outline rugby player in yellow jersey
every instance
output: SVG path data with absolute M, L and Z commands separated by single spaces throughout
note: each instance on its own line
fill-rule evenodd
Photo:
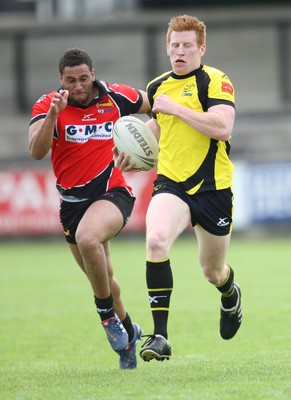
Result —
M 154 325 L 154 333 L 148 337 L 140 352 L 141 358 L 146 361 L 154 359 L 160 361 L 171 358 L 171 351 L 167 328 L 170 299 L 173 288 L 173 279 L 169 256 L 171 247 L 179 235 L 191 224 L 194 228 L 198 244 L 199 261 L 205 278 L 219 290 L 221 296 L 220 315 L 220 334 L 223 339 L 230 339 L 235 335 L 242 321 L 240 287 L 234 280 L 234 271 L 227 263 L 227 253 L 229 246 L 232 226 L 233 196 L 232 192 L 233 166 L 229 158 L 230 140 L 235 118 L 234 89 L 230 80 L 223 72 L 210 66 L 202 65 L 201 61 L 206 51 L 206 28 L 204 23 L 195 17 L 184 15 L 172 18 L 169 24 L 167 34 L 167 54 L 170 59 L 172 70 L 161 75 L 147 85 L 147 94 L 152 107 L 153 116 L 147 123 L 159 140 L 160 153 L 158 159 L 157 178 L 154 183 L 153 195 L 146 215 L 146 246 L 147 250 L 146 277 L 150 304 Z M 124 164 L 119 160 L 118 166 L 122 168 Z M 189 300 L 185 297 L 185 303 L 189 305 Z M 191 305 L 195 299 L 190 299 Z

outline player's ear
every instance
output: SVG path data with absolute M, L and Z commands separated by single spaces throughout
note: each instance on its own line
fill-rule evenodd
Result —
M 92 79 L 95 80 L 95 71 L 93 67 L 91 71 Z
M 206 44 L 202 44 L 200 47 L 200 49 L 199 49 L 201 57 L 205 54 L 206 50 Z

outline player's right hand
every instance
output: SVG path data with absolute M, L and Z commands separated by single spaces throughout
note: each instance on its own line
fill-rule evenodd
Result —
M 69 94 L 69 91 L 67 90 L 63 90 L 60 92 L 56 92 L 51 102 L 50 107 L 50 111 L 55 114 L 58 114 L 66 108 Z

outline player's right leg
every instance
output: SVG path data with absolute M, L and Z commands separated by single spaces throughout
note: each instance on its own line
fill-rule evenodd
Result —
M 185 230 L 189 223 L 190 219 L 189 207 L 178 197 L 172 194 L 163 192 L 156 195 L 151 200 L 147 213 L 146 220 L 147 228 L 146 241 L 147 251 L 146 276 L 149 299 L 154 325 L 154 331 L 153 335 L 149 335 L 140 352 L 141 358 L 145 361 L 149 361 L 153 359 L 160 361 L 171 358 L 171 346 L 167 339 L 168 337 L 167 327 L 170 304 L 170 299 L 173 287 L 173 280 L 170 262 L 168 255 L 171 247 L 177 237 Z

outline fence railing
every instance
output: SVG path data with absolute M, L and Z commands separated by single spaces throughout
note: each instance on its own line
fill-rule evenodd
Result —
M 68 37 L 75 34 L 80 36 L 102 34 L 119 36 L 125 34 L 142 34 L 145 52 L 144 76 L 147 82 L 159 73 L 159 60 L 161 51 L 157 39 L 160 34 L 165 31 L 167 20 L 161 16 L 160 18 L 131 18 L 120 21 L 107 21 L 71 23 L 47 23 L 19 24 L 15 26 L 0 26 L 0 39 L 10 39 L 13 51 L 13 64 L 14 96 L 17 111 L 26 112 L 31 106 L 28 96 L 28 56 L 26 50 L 26 45 L 28 40 L 36 38 L 40 40 L 49 38 Z M 255 28 L 258 30 L 272 27 L 275 33 L 276 59 L 276 76 L 279 86 L 279 98 L 284 103 L 291 103 L 291 20 L 290 15 L 283 15 L 270 18 L 238 18 L 212 19 L 207 22 L 207 29 L 215 32 L 222 31 L 234 32 L 240 29 L 246 30 Z M 247 49 L 244 49 L 246 56 L 248 58 Z M 252 58 L 248 62 L 253 63 Z

